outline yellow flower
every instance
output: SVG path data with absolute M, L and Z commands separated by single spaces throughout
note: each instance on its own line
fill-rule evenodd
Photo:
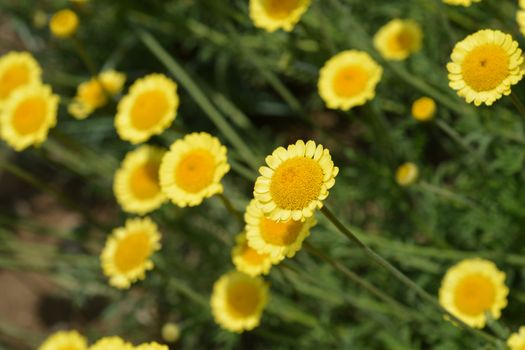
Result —
M 223 192 L 223 187 L 220 181 L 230 168 L 227 162 L 227 148 L 220 143 L 218 139 L 205 132 L 188 134 L 182 139 L 175 141 L 163 158 L 160 168 L 160 178 L 161 188 L 173 203 L 181 207 L 199 205 L 204 199 Z
M 84 82 L 78 86 L 76 95 L 72 102 L 69 104 L 68 109 L 69 113 L 77 119 L 84 119 L 96 109 L 108 104 L 108 96 L 115 96 L 121 91 L 126 79 L 125 74 L 113 70 L 109 70 L 99 74 L 97 78 L 93 78 L 86 82 Z
M 250 0 L 250 16 L 253 22 L 256 27 L 264 29 L 269 32 L 273 32 L 279 29 L 282 29 L 286 31 L 291 31 L 302 16 L 307 10 L 310 4 L 311 0 Z
M 102 338 L 95 343 L 91 346 L 90 346 L 89 350 L 134 350 L 134 348 L 131 344 L 116 336 L 106 337 Z
M 482 0 L 443 0 L 444 3 L 451 5 L 459 5 L 463 6 L 468 7 L 472 5 L 472 3 L 480 2 Z
M 374 37 L 374 46 L 386 60 L 403 60 L 412 54 L 420 50 L 423 34 L 420 25 L 416 22 L 412 20 L 408 20 L 394 19 L 379 29 L 379 30 Z
M 5 102 L 12 93 L 18 89 L 28 85 L 33 85 L 40 84 L 42 71 L 38 63 L 29 52 L 10 52 L 0 58 L 0 107 L 2 107 Z
M 458 95 L 465 98 L 468 103 L 473 103 L 477 106 L 482 104 L 491 105 L 498 99 L 511 93 L 511 86 L 518 83 L 522 79 L 523 73 L 521 66 L 523 62 L 522 51 L 518 46 L 517 42 L 513 40 L 511 36 L 500 31 L 487 29 L 479 31 L 466 37 L 463 41 L 458 42 L 454 48 L 451 57 L 452 62 L 447 63 L 448 76 L 450 81 L 449 86 L 457 91 Z
M 436 111 L 436 103 L 432 98 L 428 97 L 421 97 L 415 101 L 412 105 L 412 110 L 411 108 L 412 116 L 417 120 L 423 122 L 433 119 Z
M 439 294 L 439 301 L 442 306 L 452 314 L 464 322 L 472 327 L 479 328 L 483 328 L 486 323 L 486 318 L 485 313 L 489 311 L 494 319 L 498 319 L 501 315 L 501 311 L 507 304 L 507 300 L 508 288 L 504 285 L 505 273 L 498 270 L 495 264 L 483 259 L 476 258 L 463 260 L 448 270 L 442 282 Z
M 180 337 L 181 332 L 180 328 L 176 323 L 168 322 L 162 327 L 161 332 L 162 337 L 166 342 L 173 343 L 177 341 Z
M 57 12 L 51 17 L 49 25 L 51 31 L 53 35 L 59 38 L 67 38 L 72 36 L 76 33 L 79 23 L 78 17 L 74 11 L 68 9 L 64 9 Z
M 169 350 L 168 346 L 159 344 L 155 342 L 150 342 L 152 343 L 145 343 L 138 346 L 133 349 L 135 350 Z
M 382 75 L 382 69 L 367 53 L 354 50 L 349 50 L 339 53 L 328 60 L 320 71 L 320 75 L 318 83 L 319 94 L 329 108 L 335 109 L 348 110 L 353 107 L 365 104 L 367 100 L 373 99 L 375 95 L 375 87 L 380 80 Z
M 516 18 L 518 24 L 521 32 L 524 36 L 525 34 L 525 0 L 519 0 L 519 8 L 521 8 L 517 11 Z
M 117 114 L 115 120 L 115 126 L 121 139 L 128 141 L 134 144 L 140 143 L 148 140 L 151 136 L 160 134 L 171 125 L 176 116 L 177 109 L 179 105 L 179 99 L 177 93 L 177 84 L 167 77 L 161 74 L 150 74 L 138 80 L 131 86 L 127 95 L 119 101 Z
M 415 182 L 417 180 L 418 174 L 418 167 L 414 163 L 408 162 L 407 162 L 398 167 L 397 171 L 396 172 L 396 182 L 401 186 L 408 186 Z
M 73 330 L 74 331 L 59 331 L 55 333 L 46 339 L 40 346 L 37 350 L 65 350 L 63 349 L 72 350 L 87 350 L 87 342 L 85 338 L 80 334 L 78 332 Z
M 53 94 L 51 88 L 46 85 L 29 85 L 15 91 L 3 107 L 0 113 L 0 133 L 3 139 L 12 147 L 17 151 L 21 151 L 32 145 L 38 146 L 46 140 L 49 129 L 56 125 L 59 97 Z
M 246 238 L 246 234 L 243 232 L 236 237 L 236 244 L 232 250 L 232 260 L 237 270 L 251 276 L 255 276 L 263 274 L 268 274 L 272 265 L 272 259 L 268 254 L 260 253 L 249 246 Z
M 249 246 L 261 253 L 265 253 L 271 256 L 272 261 L 277 262 L 286 257 L 291 258 L 299 251 L 305 238 L 309 236 L 310 230 L 316 223 L 314 216 L 302 221 L 287 220 L 278 222 L 266 217 L 263 212 L 258 206 L 256 201 L 252 200 L 247 207 L 245 212 L 246 230 L 246 234 Z
M 117 201 L 125 212 L 143 215 L 160 207 L 167 200 L 166 196 L 161 190 L 159 180 L 159 171 L 161 160 L 165 153 L 163 149 L 147 145 L 143 145 L 127 154 L 121 164 L 121 167 L 116 171 L 113 188 Z
M 124 227 L 116 228 L 107 240 L 101 255 L 101 261 L 104 274 L 110 278 L 109 284 L 117 288 L 126 289 L 137 280 L 144 279 L 146 271 L 152 269 L 154 265 L 150 258 L 154 252 L 160 250 L 160 234 L 156 225 L 149 217 L 141 219 L 128 219 Z
M 520 327 L 519 331 L 518 333 L 514 333 L 508 338 L 507 343 L 508 347 L 512 350 L 525 350 L 525 327 Z
M 210 303 L 215 322 L 225 329 L 234 332 L 240 333 L 246 330 L 251 330 L 259 325 L 262 313 L 267 303 L 268 295 L 268 287 L 260 277 L 251 277 L 241 272 L 233 271 L 223 275 L 214 284 Z
M 316 145 L 314 141 L 309 140 L 306 144 L 301 139 L 294 144 L 289 145 L 287 149 L 279 147 L 270 155 L 266 157 L 266 166 L 259 168 L 260 175 L 256 180 L 254 188 L 254 197 L 263 213 L 274 221 L 286 221 L 290 219 L 303 221 L 313 215 L 315 210 L 322 207 L 324 201 L 328 196 L 328 191 L 335 183 L 335 178 L 339 170 L 334 164 L 328 150 L 321 145 Z

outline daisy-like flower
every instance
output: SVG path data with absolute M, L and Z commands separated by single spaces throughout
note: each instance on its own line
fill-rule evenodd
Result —
M 127 289 L 130 285 L 138 280 L 144 279 L 146 271 L 152 269 L 154 265 L 150 258 L 154 252 L 160 250 L 160 234 L 156 225 L 149 217 L 139 219 L 128 219 L 124 227 L 120 227 L 114 230 L 110 237 L 107 240 L 101 255 L 101 262 L 104 274 L 110 278 L 109 283 L 116 288 Z
M 470 326 L 476 328 L 483 328 L 486 323 L 486 312 L 490 313 L 494 319 L 498 319 L 501 315 L 501 311 L 507 304 L 508 289 L 505 285 L 505 273 L 497 269 L 496 265 L 490 261 L 477 258 L 464 260 L 454 266 L 448 270 L 442 282 L 439 292 L 439 301 L 442 306 L 452 314 Z
M 166 201 L 167 197 L 161 190 L 159 180 L 159 170 L 162 158 L 166 151 L 160 148 L 147 145 L 143 145 L 127 154 L 122 162 L 121 167 L 116 171 L 113 188 L 117 201 L 125 212 L 143 215 L 158 208 Z
M 223 275 L 214 284 L 210 303 L 215 322 L 225 329 L 238 333 L 245 331 L 251 330 L 259 325 L 262 313 L 267 303 L 268 297 L 268 287 L 260 277 L 251 277 L 241 272 L 233 271 Z
M 15 91 L 4 105 L 0 113 L 0 134 L 5 141 L 17 151 L 21 151 L 32 145 L 38 146 L 46 140 L 49 129 L 56 125 L 59 97 L 53 94 L 51 88 L 46 85 L 28 85 Z
M 41 83 L 41 77 L 42 71 L 38 63 L 29 52 L 16 52 L 12 51 L 0 58 L 0 109 L 12 93 L 18 89 L 28 85 L 36 85 Z
M 59 38 L 67 38 L 72 36 L 76 33 L 79 24 L 79 20 L 77 14 L 73 11 L 69 9 L 64 9 L 57 12 L 51 17 L 49 25 L 51 31 L 53 35 Z
M 88 350 L 87 340 L 80 334 L 76 331 L 72 330 L 73 331 L 59 331 L 53 334 L 46 339 L 40 346 L 37 350 L 65 350 L 63 349 L 72 350 Z
M 311 0 L 250 0 L 250 16 L 253 22 L 256 27 L 264 29 L 269 32 L 273 32 L 279 29 L 281 29 L 290 32 L 298 22 L 302 16 L 307 10 L 310 4 Z
M 491 105 L 503 95 L 509 95 L 511 91 L 511 86 L 518 83 L 522 79 L 523 73 L 521 66 L 524 60 L 522 56 L 522 50 L 518 47 L 518 43 L 509 35 L 497 30 L 485 29 L 470 35 L 456 44 L 451 55 L 452 62 L 447 63 L 448 76 L 450 81 L 449 86 L 457 91 L 458 95 L 466 99 L 467 103 L 473 103 L 477 106 L 482 104 Z
M 519 0 L 519 9 L 516 14 L 516 19 L 519 26 L 520 30 L 523 35 L 525 35 L 525 0 Z
M 374 98 L 376 86 L 380 80 L 383 72 L 382 68 L 365 52 L 353 50 L 349 50 L 339 53 L 328 60 L 320 71 L 320 75 L 318 83 L 319 94 L 329 108 L 335 109 L 348 110 L 356 106 L 362 105 Z
M 92 345 L 90 346 L 89 350 L 134 350 L 133 345 L 125 341 L 121 338 L 117 336 L 112 336 L 110 337 L 106 337 L 102 338 Z
M 260 175 L 256 180 L 254 188 L 254 197 L 257 204 L 264 214 L 275 221 L 286 221 L 290 219 L 301 221 L 313 216 L 315 210 L 322 207 L 324 201 L 328 196 L 328 191 L 335 183 L 335 178 L 339 170 L 333 163 L 329 150 L 311 140 L 305 144 L 301 139 L 294 144 L 289 145 L 287 149 L 279 147 L 265 159 L 267 165 L 259 168 Z
M 256 250 L 250 247 L 246 238 L 246 234 L 243 232 L 236 237 L 236 244 L 232 250 L 232 260 L 237 270 L 251 276 L 255 276 L 263 274 L 268 274 L 272 265 L 272 260 L 269 254 L 264 253 L 260 253 Z
M 412 20 L 408 20 L 394 19 L 379 29 L 379 30 L 374 37 L 374 46 L 385 59 L 390 60 L 404 60 L 412 54 L 419 51 L 421 48 L 423 34 L 420 25 L 416 22 Z
M 163 158 L 160 168 L 160 183 L 163 191 L 173 203 L 181 207 L 199 205 L 204 199 L 223 192 L 223 187 L 220 181 L 230 168 L 227 162 L 227 148 L 220 143 L 218 139 L 204 132 L 187 134 L 183 139 L 175 141 Z
M 410 162 L 406 162 L 398 167 L 396 174 L 396 182 L 401 186 L 408 186 L 412 184 L 417 180 L 418 174 L 418 168 L 416 164 Z
M 412 106 L 411 111 L 413 118 L 419 121 L 424 122 L 433 119 L 437 109 L 435 101 L 429 97 L 422 97 L 413 102 Z
M 135 350 L 169 350 L 168 346 L 159 344 L 155 342 L 150 342 L 152 343 L 145 343 L 138 346 L 133 349 Z
M 126 79 L 125 74 L 113 70 L 109 70 L 99 74 L 98 76 L 80 84 L 77 89 L 77 93 L 75 97 L 68 107 L 68 110 L 71 115 L 77 119 L 85 119 L 96 109 L 108 104 L 108 96 L 115 96 L 121 91 Z
M 309 236 L 310 230 L 316 223 L 315 219 L 313 216 L 303 221 L 295 221 L 290 219 L 285 221 L 276 221 L 266 217 L 256 201 L 252 200 L 247 207 L 245 212 L 246 230 L 246 234 L 249 246 L 259 253 L 264 253 L 269 254 L 274 263 L 279 261 L 286 257 L 291 258 L 299 251 L 305 238 Z
M 508 338 L 507 343 L 508 347 L 512 350 L 525 350 L 525 327 L 520 327 L 519 331 L 516 333 L 514 333 Z
M 117 132 L 121 138 L 134 144 L 141 143 L 147 141 L 151 136 L 160 134 L 168 127 L 169 127 L 175 118 L 179 103 L 179 98 L 177 94 L 177 84 L 167 77 L 161 74 L 150 74 L 138 80 L 131 86 L 127 95 L 120 100 L 117 109 L 117 114 L 115 120 L 115 125 Z
M 468 7 L 472 5 L 474 3 L 480 2 L 482 0 L 443 0 L 443 2 L 450 5 L 463 6 Z

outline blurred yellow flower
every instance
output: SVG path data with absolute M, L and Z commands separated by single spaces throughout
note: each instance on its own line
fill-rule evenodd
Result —
M 412 20 L 408 20 L 394 19 L 379 29 L 379 30 L 374 37 L 374 46 L 385 59 L 390 60 L 403 60 L 421 49 L 423 33 L 419 24 Z
M 67 38 L 72 36 L 76 33 L 79 23 L 78 17 L 75 12 L 69 9 L 64 9 L 55 13 L 51 18 L 49 24 L 50 29 L 53 35 L 59 38 Z
M 432 98 L 428 97 L 422 97 L 413 102 L 411 110 L 412 116 L 417 120 L 423 122 L 431 120 L 434 116 L 436 112 L 436 103 Z
M 335 178 L 339 170 L 333 163 L 329 150 L 311 140 L 305 144 L 301 139 L 294 144 L 289 145 L 287 149 L 279 147 L 270 155 L 266 157 L 266 166 L 259 168 L 260 175 L 256 180 L 254 188 L 254 197 L 263 213 L 273 220 L 278 221 L 286 221 L 290 219 L 303 221 L 313 215 L 315 210 L 322 207 L 324 201 L 328 196 L 328 191 L 335 183 Z
M 444 3 L 451 5 L 459 5 L 463 6 L 468 7 L 472 5 L 472 3 L 480 2 L 482 0 L 443 0 Z
M 525 35 L 525 0 L 519 0 L 519 10 L 517 11 L 516 18 L 518 24 L 522 35 Z
M 110 337 L 106 337 L 102 338 L 90 346 L 89 350 L 134 350 L 134 348 L 131 344 L 116 336 L 112 336 Z M 66 348 L 62 350 L 70 350 Z
M 46 339 L 40 346 L 37 350 L 65 350 L 63 349 L 72 350 L 87 350 L 87 340 L 80 334 L 76 331 L 72 330 L 73 331 L 59 331 L 53 334 Z
M 508 289 L 505 285 L 505 273 L 498 270 L 495 264 L 490 261 L 478 258 L 464 260 L 449 269 L 443 279 L 439 293 L 439 302 L 449 312 L 470 326 L 476 328 L 483 328 L 487 322 L 485 312 L 490 312 L 494 319 L 498 319 L 501 315 L 501 311 L 507 304 Z
M 5 141 L 13 148 L 17 151 L 21 151 L 32 145 L 38 146 L 46 140 L 49 129 L 56 126 L 59 97 L 53 94 L 51 88 L 46 85 L 29 85 L 15 91 L 6 102 L 0 112 L 0 134 Z
M 115 125 L 117 132 L 121 138 L 134 144 L 141 143 L 148 140 L 151 136 L 161 134 L 165 129 L 169 127 L 175 118 L 179 103 L 179 98 L 177 94 L 177 84 L 167 77 L 161 74 L 150 74 L 138 80 L 131 86 L 127 95 L 121 99 L 118 105 L 115 121 Z
M 375 89 L 382 76 L 382 68 L 365 52 L 353 50 L 347 50 L 336 55 L 327 61 L 320 71 L 320 75 L 318 83 L 319 94 L 324 101 L 328 108 L 345 110 L 349 110 L 353 107 L 365 104 L 367 100 L 373 99 L 375 95 Z
M 519 331 L 516 333 L 511 334 L 507 341 L 507 344 L 510 349 L 511 350 L 525 350 L 525 327 L 520 327 Z
M 457 91 L 458 95 L 465 98 L 468 103 L 473 103 L 477 106 L 482 104 L 491 105 L 503 95 L 509 95 L 511 91 L 511 86 L 518 83 L 522 79 L 523 73 L 521 66 L 524 60 L 522 56 L 522 50 L 518 47 L 518 43 L 509 35 L 497 30 L 485 29 L 468 36 L 456 44 L 451 55 L 452 62 L 447 63 L 448 76 L 450 81 L 449 86 Z
M 150 342 L 152 343 L 146 343 L 139 345 L 134 348 L 134 350 L 169 350 L 168 346 L 159 344 L 155 342 Z
M 0 57 L 0 109 L 12 93 L 18 89 L 28 85 L 40 84 L 42 71 L 38 63 L 29 52 L 16 52 L 12 51 Z
M 268 287 L 260 277 L 251 277 L 241 272 L 233 271 L 223 275 L 214 284 L 210 303 L 215 322 L 225 329 L 234 332 L 240 333 L 247 330 L 251 330 L 259 325 L 262 313 L 267 303 L 268 297 Z
M 303 15 L 307 10 L 310 4 L 311 0 L 250 0 L 250 16 L 253 22 L 256 27 L 264 29 L 269 32 L 273 32 L 279 29 L 282 29 L 286 31 L 291 31 Z
M 121 164 L 120 168 L 116 171 L 113 188 L 117 201 L 125 212 L 143 215 L 160 207 L 166 201 L 167 197 L 161 190 L 159 180 L 159 171 L 161 160 L 165 153 L 165 150 L 157 147 L 147 145 L 143 145 L 127 154 Z
M 155 266 L 150 259 L 154 252 L 160 250 L 160 234 L 156 225 L 150 218 L 146 217 L 141 219 L 137 218 L 133 219 L 128 219 L 124 227 L 120 227 L 114 230 L 107 240 L 101 255 L 101 262 L 104 274 L 110 278 L 110 285 L 122 289 L 127 289 L 130 285 L 138 280 L 145 278 L 146 271 L 150 270 Z
M 165 323 L 161 330 L 161 334 L 163 339 L 167 342 L 172 343 L 176 342 L 180 337 L 181 332 L 180 328 L 176 323 L 168 322 L 169 323 Z
M 163 158 L 159 171 L 161 187 L 163 191 L 173 203 L 181 207 L 199 205 L 204 199 L 223 192 L 221 181 L 222 177 L 229 171 L 230 167 L 227 161 L 227 148 L 220 143 L 218 139 L 205 132 L 188 134 L 182 139 L 175 141 Z
M 418 174 L 418 167 L 414 163 L 408 162 L 399 166 L 396 172 L 396 182 L 401 186 L 409 186 L 417 180 Z
M 249 246 L 246 238 L 246 234 L 243 232 L 236 237 L 236 244 L 232 250 L 232 260 L 237 270 L 251 276 L 255 276 L 263 274 L 268 274 L 272 265 L 272 259 L 268 254 L 260 253 Z
M 265 216 L 263 212 L 258 206 L 256 201 L 252 200 L 247 207 L 245 212 L 246 230 L 246 234 L 249 245 L 254 248 L 257 252 L 269 254 L 274 263 L 279 261 L 286 257 L 291 258 L 299 251 L 305 238 L 309 236 L 310 230 L 316 223 L 314 216 L 308 218 L 304 221 L 296 221 L 292 220 L 282 221 L 275 221 Z

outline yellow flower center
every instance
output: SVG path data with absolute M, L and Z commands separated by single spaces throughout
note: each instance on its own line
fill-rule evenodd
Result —
M 432 98 L 426 97 L 422 97 L 414 102 L 412 108 L 412 115 L 418 120 L 424 121 L 432 118 L 436 110 L 436 104 Z
M 466 55 L 462 64 L 462 74 L 465 81 L 472 89 L 479 92 L 484 91 L 489 91 L 498 87 L 509 75 L 509 57 L 506 51 L 500 46 L 493 44 L 486 44 L 476 48 Z
M 255 311 L 256 311 L 260 301 L 259 291 L 256 285 L 248 281 L 237 281 L 230 283 L 227 288 L 227 303 L 230 313 L 232 313 L 234 317 L 245 318 L 252 316 Z
M 135 196 L 140 199 L 148 199 L 156 196 L 160 191 L 159 181 L 159 177 L 158 173 L 160 164 L 157 162 L 150 162 L 152 161 L 142 164 L 132 171 L 130 178 L 130 186 L 131 190 Z
M 23 101 L 15 108 L 12 119 L 12 124 L 17 133 L 21 135 L 26 135 L 31 134 L 39 130 L 43 125 L 45 121 L 47 112 L 47 105 L 44 99 L 40 97 L 32 97 Z
M 297 157 L 285 161 L 276 169 L 271 179 L 270 190 L 273 199 L 280 208 L 291 210 L 300 210 L 308 206 L 310 202 L 318 198 L 323 184 L 323 173 L 322 169 L 318 163 L 311 158 Z
M 93 79 L 88 82 L 82 85 L 79 90 L 79 99 L 85 104 L 91 107 L 96 108 L 100 107 L 106 104 L 107 99 L 103 90 L 100 82 L 94 79 Z
M 250 247 L 249 247 L 247 243 L 244 243 L 242 249 L 242 256 L 244 260 L 248 263 L 252 265 L 259 265 L 264 261 L 267 256 L 266 254 L 260 254 L 255 250 Z
M 396 179 L 398 183 L 402 185 L 406 185 L 410 184 L 416 180 L 418 174 L 418 170 L 416 165 L 412 163 L 408 163 L 401 165 L 398 169 L 396 175 Z
M 15 89 L 19 87 L 28 83 L 30 78 L 29 75 L 29 68 L 24 64 L 19 63 L 13 64 L 0 77 L 0 99 L 5 99 Z
M 260 222 L 260 229 L 262 237 L 267 243 L 280 246 L 286 246 L 292 244 L 297 238 L 303 226 L 304 225 L 300 222 L 289 220 L 285 222 L 277 222 L 267 218 L 263 217 Z
M 366 87 L 369 76 L 367 71 L 363 67 L 356 65 L 349 65 L 339 70 L 335 75 L 333 79 L 333 87 L 335 92 L 338 96 L 347 98 L 352 97 L 362 92 Z
M 136 232 L 128 235 L 119 242 L 116 250 L 114 259 L 116 267 L 123 273 L 125 273 L 138 267 L 145 262 L 145 260 L 149 257 L 151 250 L 151 246 L 149 236 L 146 232 Z
M 410 50 L 413 45 L 414 38 L 411 32 L 405 29 L 401 29 L 400 31 L 390 37 L 388 41 L 388 46 L 390 50 L 395 51 L 405 51 Z
M 169 104 L 166 96 L 161 90 L 152 90 L 150 91 L 146 91 L 137 96 L 131 109 L 131 124 L 135 129 L 146 131 L 152 128 L 162 120 L 169 111 Z
M 192 193 L 198 193 L 210 185 L 214 179 L 215 169 L 215 159 L 209 151 L 202 149 L 195 149 L 185 154 L 179 162 L 175 170 L 175 180 L 177 185 L 185 191 Z
M 268 16 L 275 19 L 283 19 L 289 16 L 294 10 L 298 8 L 300 4 L 300 0 L 264 0 L 264 7 Z
M 58 12 L 51 18 L 50 27 L 53 34 L 60 36 L 68 36 L 74 33 L 78 26 L 78 17 L 73 11 L 66 9 L 67 10 L 62 10 Z
M 472 316 L 477 316 L 484 313 L 486 311 L 491 309 L 496 297 L 496 291 L 492 282 L 489 278 L 479 274 L 464 277 L 457 285 L 454 292 L 454 302 L 458 310 L 463 313 Z

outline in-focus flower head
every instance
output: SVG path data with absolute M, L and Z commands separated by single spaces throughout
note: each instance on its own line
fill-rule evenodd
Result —
M 77 14 L 73 11 L 69 9 L 64 9 L 55 13 L 51 18 L 49 24 L 50 30 L 55 37 L 62 38 L 67 38 L 72 36 L 76 33 L 79 24 L 79 20 Z
M 264 29 L 269 32 L 273 32 L 279 29 L 282 29 L 286 31 L 291 31 L 307 10 L 310 4 L 311 0 L 250 0 L 250 16 L 253 22 L 256 27 Z
M 412 184 L 417 180 L 418 174 L 418 169 L 417 165 L 411 162 L 406 162 L 398 167 L 396 174 L 396 182 L 401 186 L 408 186 Z
M 413 102 L 412 106 L 411 111 L 413 118 L 419 121 L 424 122 L 433 119 L 437 109 L 435 101 L 429 97 L 421 97 Z
M 218 139 L 204 132 L 188 134 L 182 139 L 175 141 L 163 158 L 160 168 L 160 181 L 162 190 L 175 205 L 182 207 L 199 205 L 204 199 L 223 192 L 221 181 L 222 177 L 229 171 L 230 167 L 227 161 L 227 150 Z
M 41 77 L 42 71 L 38 63 L 29 52 L 18 52 L 12 51 L 0 57 L 0 109 L 10 96 L 16 90 L 29 85 L 36 85 L 41 83 Z
M 117 336 L 112 336 L 110 337 L 105 337 L 100 339 L 92 345 L 90 346 L 89 350 L 134 350 L 133 345 L 125 341 L 121 338 Z
M 159 344 L 160 343 L 152 342 L 150 343 L 146 343 L 139 345 L 138 346 L 133 349 L 135 350 L 169 350 L 168 346 Z
M 236 237 L 236 244 L 232 250 L 232 260 L 237 270 L 251 276 L 255 276 L 263 274 L 268 274 L 272 266 L 272 260 L 269 254 L 264 253 L 260 253 L 256 250 L 250 247 L 246 238 L 246 234 L 243 232 Z
M 374 37 L 374 46 L 385 59 L 390 60 L 403 60 L 421 49 L 423 34 L 422 30 L 419 24 L 412 20 L 408 20 L 394 19 L 379 29 L 379 30 Z
M 72 330 L 73 331 L 59 331 L 53 334 L 46 339 L 40 346 L 37 350 L 65 350 L 63 349 L 72 350 L 88 350 L 87 340 L 80 334 L 76 331 Z
M 490 313 L 494 319 L 498 319 L 501 315 L 501 311 L 507 304 L 508 289 L 505 285 L 505 273 L 497 269 L 496 265 L 490 261 L 478 258 L 464 260 L 449 269 L 443 279 L 439 293 L 439 301 L 442 306 L 452 314 L 470 326 L 476 328 L 483 328 L 486 323 L 486 312 Z
M 450 5 L 463 6 L 468 7 L 472 5 L 474 3 L 480 2 L 482 0 L 443 0 L 443 2 Z
M 519 331 L 516 333 L 511 334 L 507 341 L 507 344 L 510 349 L 511 350 L 524 350 L 525 348 L 525 327 L 520 327 Z
M 268 287 L 261 277 L 251 277 L 241 272 L 233 271 L 223 275 L 214 284 L 210 303 L 215 322 L 225 329 L 233 332 L 242 333 L 240 332 L 251 330 L 259 325 L 262 313 L 267 303 L 268 297 Z
M 294 144 L 289 145 L 287 149 L 279 147 L 270 155 L 266 157 L 266 166 L 261 167 L 258 172 L 262 175 L 257 178 L 254 188 L 254 197 L 257 204 L 264 214 L 275 221 L 286 221 L 290 219 L 301 221 L 313 216 L 315 210 L 322 207 L 324 201 L 328 196 L 329 190 L 335 183 L 335 178 L 339 171 L 338 167 L 334 166 L 329 150 L 311 140 L 305 144 L 301 139 Z
M 484 29 L 470 35 L 456 44 L 451 55 L 451 61 L 447 66 L 450 87 L 457 91 L 458 95 L 464 98 L 469 103 L 473 103 L 477 106 L 482 104 L 491 105 L 503 95 L 509 95 L 511 91 L 511 86 L 518 83 L 523 77 L 522 65 L 524 60 L 522 56 L 522 50 L 518 47 L 518 43 L 509 35 L 497 30 Z
M 109 283 L 116 288 L 125 289 L 138 280 L 144 279 L 146 271 L 151 270 L 154 266 L 151 257 L 155 251 L 160 250 L 160 239 L 161 237 L 156 224 L 150 218 L 146 217 L 141 219 L 137 218 L 127 220 L 125 226 L 114 229 L 112 234 L 108 238 L 101 255 L 101 262 L 104 274 L 110 278 Z
M 335 55 L 326 62 L 320 71 L 318 86 L 319 94 L 329 109 L 349 110 L 353 107 L 362 105 L 374 98 L 376 86 L 380 80 L 383 72 L 382 68 L 365 52 L 353 50 L 348 50 Z

